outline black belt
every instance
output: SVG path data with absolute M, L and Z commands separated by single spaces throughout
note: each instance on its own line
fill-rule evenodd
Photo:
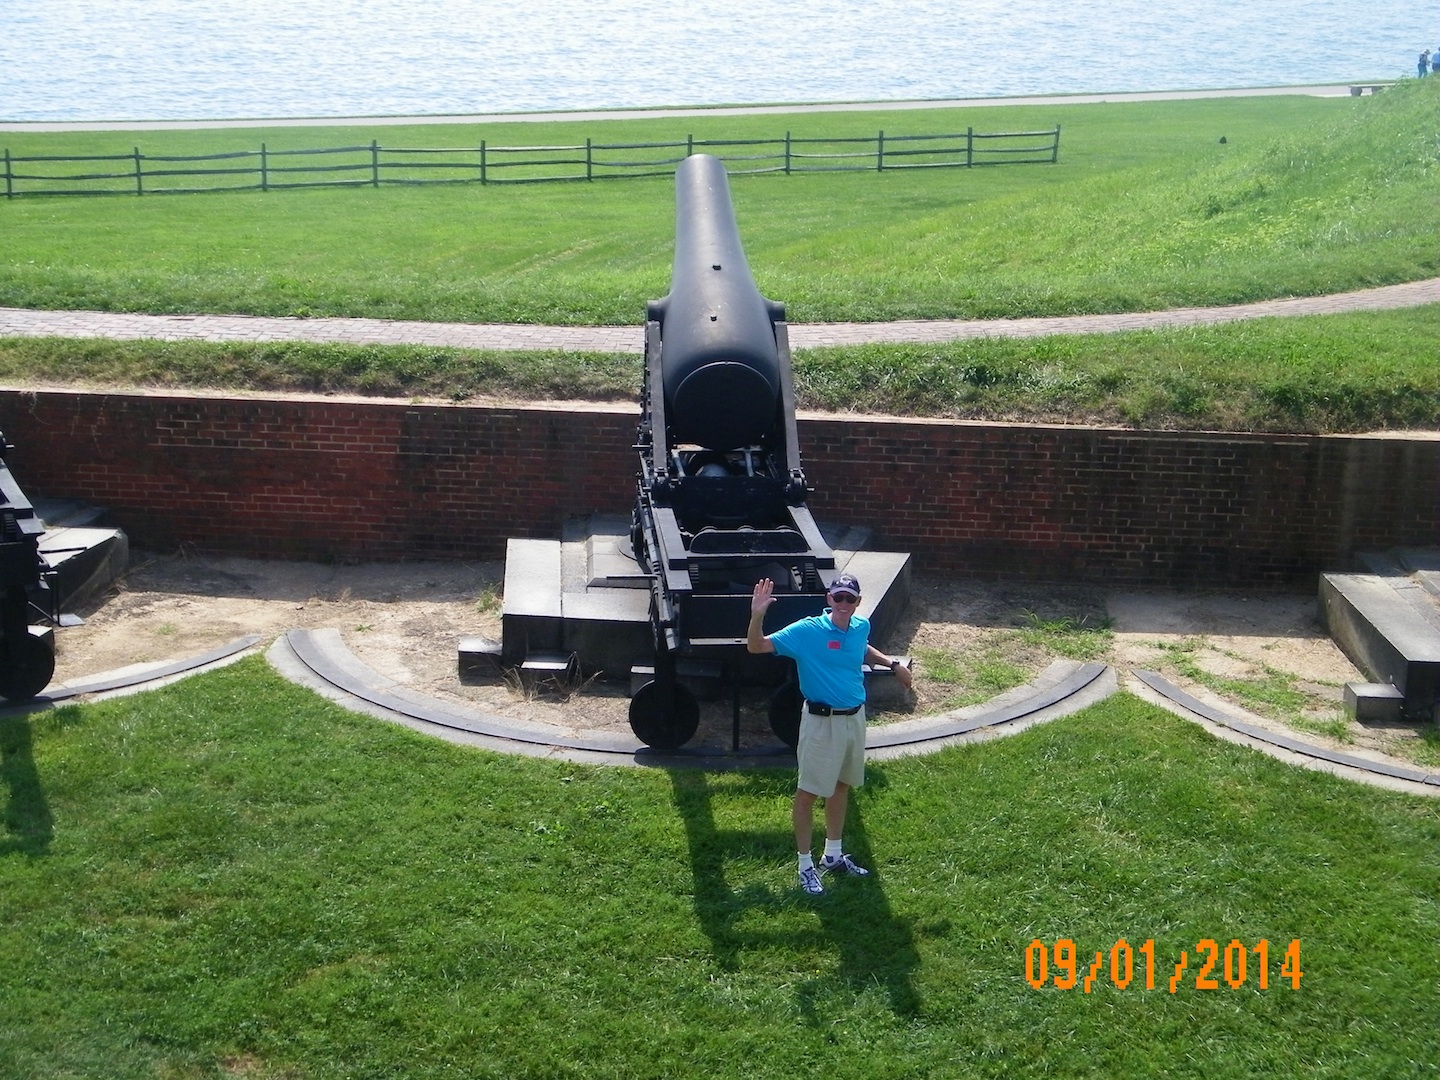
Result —
M 859 712 L 864 703 L 850 708 L 840 709 L 821 702 L 807 701 L 806 705 L 812 715 L 823 716 L 829 716 L 833 715 L 842 716 L 853 715 Z

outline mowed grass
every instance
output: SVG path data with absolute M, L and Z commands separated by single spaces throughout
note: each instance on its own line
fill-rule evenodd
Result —
M 1279 319 L 1101 335 L 1069 335 L 1039 338 L 985 338 L 933 346 L 860 346 L 803 352 L 795 364 L 797 391 L 807 407 L 1002 421 L 1089 423 L 1157 429 L 1327 433 L 1393 429 L 1433 429 L 1440 425 L 1440 364 L 1435 363 L 1440 335 L 1440 305 L 1394 311 Z
M 807 902 L 793 889 L 788 771 L 729 774 L 625 770 L 508 758 L 457 748 L 343 711 L 250 661 L 153 693 L 0 721 L 0 1072 L 17 1077 L 855 1076 L 1427 1076 L 1440 1054 L 1434 971 L 1439 823 L 1435 803 L 1359 787 L 1241 750 L 1125 695 L 1012 739 L 875 766 L 853 805 L 847 845 L 877 873 Z M 1409 86 L 1357 101 L 1290 99 L 1087 107 L 963 116 L 979 130 L 1063 123 L 1062 166 L 878 176 L 737 179 L 732 187 L 756 278 L 799 319 L 1061 313 L 1223 302 L 1411 279 L 1435 272 L 1433 87 Z M 631 323 L 668 282 L 672 195 L 668 181 L 600 185 L 15 201 L 0 208 L 0 303 L 42 307 Z M 1265 426 L 1290 408 L 1301 426 L 1407 426 L 1412 405 L 1386 406 L 1379 425 L 1362 393 L 1379 375 L 1408 403 L 1435 310 L 1267 323 L 1154 337 L 1086 339 L 799 356 L 796 375 L 810 404 L 913 412 L 924 389 L 940 415 L 1000 415 L 1045 384 L 1069 395 L 1128 376 L 1131 357 L 1157 353 L 1157 390 L 1065 406 L 1138 421 Z M 10 379 L 37 363 L 153 364 L 148 379 L 360 380 L 377 393 L 532 393 L 504 360 L 449 351 L 161 347 L 48 343 L 4 343 Z M 634 387 L 634 359 L 556 357 L 546 380 Z M 1201 939 L 1249 947 L 1246 982 L 1196 988 Z M 1111 985 L 1108 950 L 1155 939 L 1156 989 Z M 1222 398 L 1229 356 L 1259 362 L 1272 413 Z M 1059 940 L 1075 941 L 1079 980 L 1104 956 L 1091 992 L 1054 986 Z M 1046 944 L 1052 978 L 1038 991 L 1026 982 L 1026 948 Z M 171 153 L 251 136 L 166 132 Z M 433 127 L 385 142 L 470 141 L 476 133 Z M 272 146 L 325 145 L 314 129 L 265 134 Z M 93 147 L 101 136 L 31 136 L 37 146 Z M 1280 976 L 1282 953 L 1300 941 L 1300 987 Z M 891 115 L 815 122 L 893 129 Z M 1269 941 L 1268 989 L 1260 990 L 1254 946 Z M 1167 988 L 1182 950 L 1190 963 L 1173 995 Z M 849 378 L 843 402 L 823 393 Z M 944 126 L 926 112 L 912 130 Z
M 13 153 L 127 153 L 139 142 L 146 153 L 358 144 L 375 137 L 389 145 L 463 145 L 700 137 L 887 134 L 1063 128 L 1059 165 L 735 178 L 730 186 L 750 262 L 763 293 L 786 302 L 792 321 L 1045 315 L 1154 309 L 1323 293 L 1432 276 L 1439 265 L 1433 80 L 1416 80 L 1361 100 L 1272 97 L 1168 102 L 625 121 L 575 125 L 29 134 L 4 137 Z M 599 324 L 631 324 L 668 286 L 673 230 L 673 184 L 660 178 L 587 184 L 334 190 L 185 196 L 13 199 L 0 206 L 0 304 L 38 308 L 356 316 L 442 320 Z
M 786 301 L 791 320 L 1043 315 L 1231 302 L 1413 279 L 1437 272 L 1434 127 L 1436 86 L 1414 82 L 1365 99 L 1274 98 L 763 117 L 468 128 L 462 125 L 382 129 L 387 145 L 459 145 L 615 138 L 748 137 L 799 127 L 807 134 L 834 136 L 971 126 L 983 131 L 1063 125 L 1061 166 L 735 178 L 731 188 L 755 275 L 765 293 Z M 673 236 L 673 185 L 661 179 L 582 184 L 184 196 L 16 199 L 0 206 L 0 303 L 39 307 L 586 323 L 639 323 L 646 301 L 667 291 Z M 1440 308 L 1125 334 L 808 350 L 796 354 L 796 386 L 803 408 L 1011 421 L 1089 422 L 1154 428 L 1326 432 L 1432 428 L 1440 421 L 1440 371 L 1434 361 Z M 276 343 L 255 345 L 9 339 L 0 342 L 0 377 L 23 385 L 44 381 L 253 390 L 312 390 L 442 398 L 634 399 L 640 381 L 637 357 Z M 277 149 L 356 142 L 354 128 L 143 132 L 147 152 L 194 153 L 262 140 Z M 17 135 L 15 152 L 115 152 L 116 134 Z
M 1434 994 L 1436 804 L 1296 769 L 1219 740 L 1126 694 L 1006 740 L 873 767 L 853 803 L 847 846 L 876 869 L 871 879 L 838 881 L 815 902 L 794 890 L 786 770 L 728 774 L 611 768 L 503 757 L 457 747 L 342 710 L 249 660 L 156 692 L 1 720 L 0 1073 L 8 1077 L 582 1077 L 1251 1076 L 1428 1076 L 1440 1051 L 1440 1000 Z M 1146 990 L 1142 955 L 1127 989 L 1111 983 L 1108 955 L 1119 939 L 1155 943 L 1155 988 Z M 1196 988 L 1201 940 L 1247 944 L 1247 978 L 1216 966 L 1217 989 Z M 1079 986 L 1057 990 L 1055 944 L 1075 941 Z M 1026 982 L 1026 949 L 1038 939 L 1050 957 L 1043 989 Z M 1299 989 L 1280 974 L 1283 953 L 1300 941 Z M 1268 987 L 1260 990 L 1254 946 L 1269 941 Z M 1189 962 L 1173 995 L 1168 988 L 1182 950 Z M 1098 950 L 1103 961 L 1088 993 L 1082 987 Z
M 1439 306 L 1308 318 L 1267 319 L 1208 327 L 1038 338 L 985 338 L 939 345 L 875 345 L 797 351 L 792 369 L 801 408 L 1016 422 L 1085 422 L 1157 429 L 1254 430 L 1321 433 L 1432 429 L 1440 425 Z M 563 352 L 517 353 L 414 347 L 372 347 L 290 342 L 233 344 L 0 338 L 0 380 L 8 383 L 350 393 L 454 400 L 503 399 L 637 400 L 642 378 L 639 356 Z

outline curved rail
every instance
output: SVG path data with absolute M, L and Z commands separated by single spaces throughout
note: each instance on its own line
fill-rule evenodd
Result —
M 237 655 L 257 645 L 263 638 L 253 633 L 197 655 L 119 674 L 97 676 L 90 681 L 63 685 L 46 691 L 30 699 L 0 708 L 0 713 L 28 711 L 81 696 L 134 688 L 176 676 L 196 672 L 208 666 Z
M 1211 722 L 1273 747 L 1279 747 L 1297 754 L 1377 775 L 1440 788 L 1440 774 L 1372 760 L 1320 747 L 1297 738 L 1249 724 L 1205 703 L 1170 683 L 1157 673 L 1133 668 L 1133 674 L 1148 687 L 1172 703 Z
M 656 751 L 625 735 L 574 736 L 555 728 L 549 731 L 518 726 L 496 715 L 458 707 L 412 691 L 368 667 L 348 649 L 337 630 L 291 630 L 280 639 L 310 677 L 337 691 L 410 721 L 477 736 L 509 745 L 519 752 L 547 749 L 562 755 L 577 754 L 621 764 L 721 768 L 793 765 L 794 753 L 779 743 L 754 747 L 733 754 L 702 748 Z M 866 749 L 918 752 L 938 750 L 950 739 L 984 728 L 993 728 L 1050 710 L 1053 716 L 1063 715 L 1065 703 L 1081 694 L 1109 669 L 1104 664 L 1085 664 L 1047 685 L 1020 688 L 998 707 L 967 718 L 949 714 L 869 730 Z

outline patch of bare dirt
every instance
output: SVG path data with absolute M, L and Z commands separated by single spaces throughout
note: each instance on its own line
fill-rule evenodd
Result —
M 1343 703 L 1344 683 L 1369 681 L 1338 648 L 1321 625 L 1316 596 L 1267 593 L 1252 594 L 1113 591 L 1106 598 L 1116 634 L 1110 661 L 1122 669 L 1152 669 L 1195 696 L 1236 712 L 1235 706 L 1246 711 L 1244 719 L 1275 731 L 1298 734 L 1311 743 L 1347 753 L 1412 762 L 1434 755 L 1424 744 L 1425 725 L 1410 723 L 1360 723 L 1346 716 Z M 1240 690 L 1204 685 L 1186 669 L 1193 668 L 1217 679 L 1248 686 L 1253 694 L 1273 690 L 1295 694 L 1290 703 L 1267 711 Z
M 134 665 L 179 659 L 253 633 L 269 641 L 291 628 L 336 628 L 354 654 L 378 672 L 420 692 L 464 703 L 524 724 L 545 723 L 570 731 L 628 730 L 628 686 L 601 682 L 523 687 L 515 680 L 461 681 L 456 648 L 464 636 L 499 638 L 503 563 L 424 562 L 345 565 L 136 553 L 127 574 L 103 597 L 81 612 L 85 625 L 59 631 L 55 683 L 71 683 Z M 1185 664 L 1223 679 L 1257 681 L 1278 674 L 1304 696 L 1304 736 L 1323 745 L 1413 759 L 1421 737 L 1418 728 L 1362 725 L 1344 718 L 1343 684 L 1364 679 L 1324 632 L 1314 596 L 1287 594 L 1200 594 L 1159 591 L 1109 591 L 1083 586 L 983 582 L 915 574 L 909 606 L 887 650 L 917 657 L 914 699 L 888 712 L 926 715 L 986 697 L 985 678 L 1023 673 L 1023 682 L 1060 656 L 1105 660 L 1122 669 L 1151 668 L 1198 697 L 1229 702 L 1187 675 Z M 733 720 L 732 701 L 703 702 L 701 739 L 728 740 Z M 741 737 L 766 727 L 763 701 L 744 702 Z M 1254 716 L 1278 730 L 1288 730 L 1285 721 Z

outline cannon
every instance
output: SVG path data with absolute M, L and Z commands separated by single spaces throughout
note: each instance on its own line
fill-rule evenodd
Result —
M 769 692 L 769 726 L 781 743 L 796 746 L 802 704 L 791 661 L 772 654 L 750 655 L 744 646 L 753 586 L 763 576 L 777 584 L 764 631 L 823 610 L 826 588 L 838 570 L 854 573 L 867 583 L 862 609 L 876 642 L 896 628 L 909 594 L 909 554 L 871 549 L 869 526 L 832 521 L 818 524 L 806 504 L 811 491 L 801 464 L 785 307 L 760 295 L 746 261 L 722 163 L 711 156 L 685 158 L 677 170 L 674 262 L 669 293 L 646 306 L 640 409 L 634 448 L 639 458 L 634 500 L 624 516 L 603 509 L 565 520 L 559 539 L 512 537 L 507 542 L 501 642 L 463 638 L 457 659 L 462 680 L 505 673 L 541 686 L 582 677 L 630 678 L 630 730 L 649 749 L 672 751 L 690 741 L 699 728 L 699 700 L 732 689 L 731 753 L 741 754 L 741 689 Z M 867 685 L 884 693 L 891 671 L 867 672 Z M 708 735 L 696 753 L 714 753 L 718 746 Z
M 762 659 L 744 657 L 743 640 L 754 583 L 765 576 L 775 581 L 777 599 L 767 616 L 766 632 L 820 610 L 836 558 L 806 506 L 808 488 L 800 460 L 784 304 L 764 298 L 755 285 L 742 247 L 723 164 L 711 155 L 687 157 L 677 168 L 675 252 L 669 295 L 646 306 L 644 379 L 637 439 L 640 467 L 630 538 L 636 560 L 649 579 L 655 675 L 631 696 L 630 728 L 644 744 L 661 750 L 679 747 L 697 731 L 698 702 L 675 677 L 679 660 L 710 654 L 720 656 L 732 670 Z M 799 699 L 782 688 L 771 708 L 771 728 L 792 746 L 799 719 Z M 754 680 L 776 679 L 776 672 L 750 673 Z
M 53 676 L 55 665 L 54 637 L 52 628 L 31 625 L 33 615 L 54 623 L 59 620 L 50 578 L 54 575 L 40 555 L 39 545 L 45 526 L 18 485 L 4 458 L 11 448 L 0 433 L 0 696 L 13 701 L 29 700 L 45 688 Z

